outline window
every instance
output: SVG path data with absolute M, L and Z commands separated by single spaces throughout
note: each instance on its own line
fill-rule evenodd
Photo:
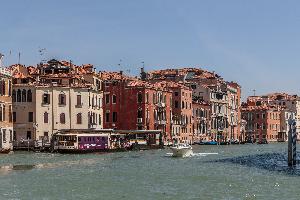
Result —
M 101 102 L 101 98 L 98 99 L 99 103 L 99 107 L 102 107 Z
M 31 131 L 27 131 L 27 139 L 31 139 Z
M 3 142 L 6 143 L 6 129 L 1 130 L 3 131 Z
M 139 109 L 137 114 L 138 116 L 138 118 L 143 118 L 142 109 Z
M 16 91 L 14 89 L 12 92 L 12 102 L 16 102 Z
M 28 115 L 28 122 L 33 122 L 33 112 L 29 112 Z
M 101 115 L 100 113 L 98 119 L 99 121 L 99 125 L 101 125 Z
M 117 122 L 117 112 L 113 112 L 113 117 L 112 121 L 115 122 Z
M 110 113 L 106 113 L 106 122 L 109 122 L 110 120 Z
M 109 104 L 110 101 L 109 97 L 110 99 L 109 94 L 106 94 L 105 96 L 105 100 L 106 104 Z
M 48 113 L 46 111 L 44 114 L 44 123 L 48 123 Z
M 178 92 L 175 92 L 175 96 L 178 96 Z
M 82 124 L 82 115 L 83 114 L 79 113 L 77 115 L 77 124 Z
M 175 101 L 175 108 L 178 108 L 179 107 L 178 102 L 179 101 Z
M 59 94 L 59 105 L 66 105 L 66 95 L 64 94 Z
M 12 106 L 10 104 L 9 109 L 9 122 L 12 122 Z
M 9 134 L 10 140 L 11 143 L 13 140 L 13 135 L 12 130 L 9 130 L 10 136 Z
M 116 95 L 112 95 L 112 102 L 114 105 L 117 101 L 117 99 Z
M 17 102 L 21 102 L 21 91 L 22 90 L 18 89 L 17 94 Z
M 143 99 L 142 94 L 140 93 L 138 93 L 138 103 L 142 103 Z
M 261 118 L 260 117 L 258 113 L 257 115 L 257 119 Z
M 16 135 L 16 131 L 13 131 L 13 140 L 16 141 L 17 139 Z
M 1 106 L 0 109 L 0 121 L 3 121 L 3 111 Z
M 48 137 L 49 135 L 49 133 L 48 132 L 44 132 L 44 137 Z
M 32 94 L 31 90 L 28 90 L 27 93 L 27 102 L 32 102 Z
M 6 119 L 6 109 L 4 104 L 3 106 L 3 121 L 7 120 Z
M 24 88 L 22 91 L 22 102 L 26 102 L 26 90 Z
M 184 105 L 185 105 L 183 100 L 182 103 L 182 109 L 184 109 Z
M 13 112 L 13 122 L 16 122 L 16 112 Z
M 66 114 L 62 113 L 60 115 L 60 122 L 61 124 L 65 124 L 65 115 Z
M 77 101 L 76 105 L 79 106 L 81 106 L 82 105 L 81 100 L 81 95 L 77 95 Z
M 43 104 L 50 104 L 50 94 L 44 93 L 43 96 L 43 101 L 42 99 Z
M 149 101 L 149 95 L 150 94 L 146 93 L 146 103 L 150 102 Z

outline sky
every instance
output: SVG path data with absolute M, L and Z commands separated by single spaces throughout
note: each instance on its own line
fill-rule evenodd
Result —
M 275 92 L 286 92 L 292 94 L 299 94 L 300 86 L 298 82 L 300 75 L 300 1 L 282 0 L 188 0 L 87 0 L 1 0 L 0 5 L 0 53 L 4 54 L 4 65 L 18 63 L 18 55 L 20 51 L 20 64 L 34 65 L 43 60 L 55 58 L 65 60 L 72 60 L 74 64 L 92 63 L 98 70 L 123 71 L 137 76 L 143 61 L 146 70 L 186 67 L 198 67 L 213 71 L 222 76 L 225 80 L 238 82 L 241 86 L 243 99 L 250 95 L 256 90 L 256 95 L 260 95 Z M 42 51 L 43 56 L 39 53 L 39 49 L 47 49 Z

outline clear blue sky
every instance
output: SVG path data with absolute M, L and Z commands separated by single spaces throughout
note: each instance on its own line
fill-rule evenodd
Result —
M 253 89 L 257 89 L 257 95 L 277 91 L 285 91 L 291 93 L 299 93 L 300 61 L 300 1 L 264 0 L 190 0 L 186 1 L 178 0 L 64 0 L 2 0 L 0 4 L 0 52 L 6 55 L 5 60 L 6 65 L 18 62 L 18 52 L 21 52 L 21 64 L 35 64 L 42 59 L 54 58 L 70 60 L 77 64 L 88 63 L 94 64 L 100 70 L 120 70 L 118 63 L 122 60 L 121 64 L 123 72 L 130 69 L 132 74 L 137 74 L 143 60 L 147 70 L 171 67 L 181 67 L 185 66 L 200 67 L 215 71 L 227 80 L 237 81 L 243 87 L 243 96 L 251 95 Z M 46 48 L 43 58 L 38 54 L 38 48 Z

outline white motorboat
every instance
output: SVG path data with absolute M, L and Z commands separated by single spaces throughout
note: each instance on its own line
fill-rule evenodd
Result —
M 180 144 L 182 143 L 175 145 L 171 147 L 171 149 L 173 153 L 173 157 L 188 157 L 192 156 L 193 153 L 191 145 L 187 144 Z

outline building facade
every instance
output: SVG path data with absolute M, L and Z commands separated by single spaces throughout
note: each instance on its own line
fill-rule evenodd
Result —
M 12 114 L 12 97 L 11 99 L 12 87 L 11 75 L 10 71 L 0 66 L 0 119 L 0 151 L 12 150 L 13 144 L 12 146 L 13 138 L 13 133 Z
M 52 135 L 56 133 L 60 130 L 73 129 L 99 129 L 103 128 L 103 119 L 102 101 L 103 95 L 101 89 L 101 83 L 97 83 L 101 80 L 91 70 L 90 74 L 87 69 L 82 66 L 76 66 L 63 62 L 52 60 L 45 65 L 36 67 L 14 66 L 13 71 L 13 85 L 12 92 L 13 110 L 14 138 L 16 141 L 31 140 L 40 140 L 49 141 Z M 84 71 L 87 73 L 79 73 L 79 70 Z

